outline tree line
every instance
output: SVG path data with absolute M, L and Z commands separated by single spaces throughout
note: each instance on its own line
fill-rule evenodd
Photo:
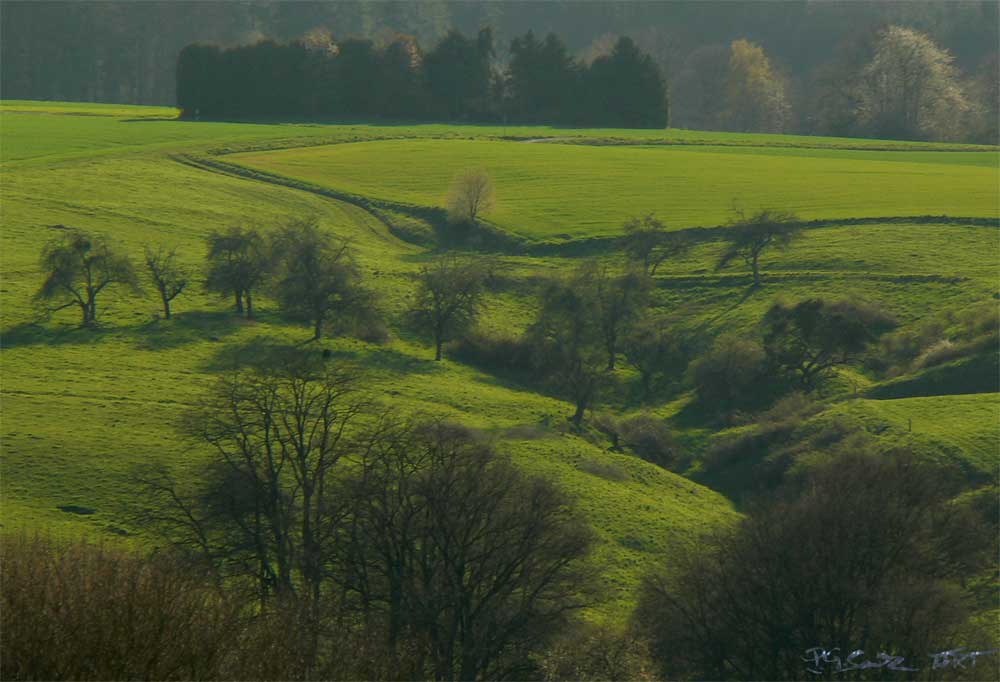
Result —
M 348 241 L 340 240 L 310 220 L 294 221 L 273 232 L 262 232 L 256 228 L 235 226 L 223 231 L 213 231 L 207 238 L 202 284 L 205 291 L 232 301 L 235 313 L 253 319 L 255 296 L 265 291 L 274 298 L 284 316 L 311 326 L 314 340 L 319 340 L 329 328 L 377 336 L 381 335 L 381 324 L 374 294 L 365 287 Z M 145 277 L 141 277 L 131 259 L 104 236 L 58 225 L 62 233 L 43 247 L 40 262 L 46 277 L 34 296 L 48 314 L 67 308 L 79 308 L 83 328 L 97 326 L 97 296 L 108 287 L 115 286 L 137 295 L 143 294 L 142 284 L 144 280 L 157 292 L 166 321 L 172 318 L 174 300 L 187 290 L 198 273 L 179 260 L 176 248 L 147 247 L 144 255 Z
M 489 121 L 623 127 L 664 127 L 667 122 L 666 86 L 658 65 L 629 38 L 621 37 L 607 52 L 587 64 L 571 56 L 565 44 L 554 33 L 539 41 L 531 31 L 510 41 L 508 64 L 498 66 L 493 34 L 487 27 L 470 38 L 453 29 L 426 53 L 412 36 L 398 35 L 381 45 L 365 39 L 336 40 L 325 30 L 313 30 L 301 39 L 285 44 L 268 41 L 225 49 L 213 45 L 191 44 L 180 52 L 177 63 L 177 102 L 186 117 L 210 118 L 284 116 L 403 120 Z
M 967 77 L 956 68 L 953 56 L 925 34 L 904 26 L 888 25 L 856 35 L 837 47 L 812 76 L 807 98 L 760 45 L 745 39 L 696 49 L 666 77 L 654 59 L 629 38 L 624 36 L 595 48 L 588 60 L 575 58 L 555 33 L 539 39 L 530 31 L 509 41 L 506 63 L 497 63 L 492 31 L 483 28 L 474 39 L 452 30 L 426 54 L 411 36 L 398 35 L 378 46 L 371 40 L 350 39 L 338 41 L 321 29 L 284 45 L 269 41 L 227 49 L 201 44 L 187 46 L 177 59 L 178 104 L 189 118 L 291 116 L 403 120 L 442 120 L 658 128 L 673 126 L 745 132 L 790 132 L 893 139 L 997 142 L 997 62 L 995 53 Z

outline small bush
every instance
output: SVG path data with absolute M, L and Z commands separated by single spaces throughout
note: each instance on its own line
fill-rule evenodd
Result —
M 961 349 L 948 339 L 942 339 L 923 351 L 913 362 L 913 368 L 918 369 L 932 366 L 940 364 L 956 358 L 961 355 Z
M 681 456 L 681 448 L 666 425 L 662 420 L 646 414 L 642 414 L 620 422 L 621 441 L 624 446 L 646 461 L 668 468 L 677 462 Z
M 868 363 L 869 368 L 883 373 L 888 379 L 995 348 L 998 342 L 998 331 L 1000 327 L 1000 306 L 991 301 L 972 306 L 958 312 L 948 311 L 923 322 L 918 326 L 899 330 L 881 337 L 878 352 Z
M 727 411 L 738 407 L 750 405 L 759 400 L 766 377 L 765 363 L 766 357 L 763 348 L 754 341 L 731 336 L 720 337 L 709 351 L 692 365 L 692 377 L 697 397 L 702 404 L 715 407 L 720 411 Z
M 608 681 L 649 679 L 647 655 L 644 645 L 629 632 L 619 633 L 609 628 L 586 624 L 580 624 L 560 637 L 548 650 L 542 658 L 540 664 L 542 679 L 547 681 L 568 680 L 591 681 Z
M 629 479 L 629 474 L 623 467 L 615 463 L 606 463 L 588 459 L 580 462 L 577 468 L 580 470 L 607 480 L 621 482 Z
M 7 536 L 2 539 L 4 562 L 2 589 L 2 655 L 4 679 L 82 679 L 105 680 L 124 679 L 187 680 L 220 678 L 233 655 L 240 631 L 236 610 L 218 595 L 199 582 L 201 575 L 165 560 L 148 561 L 124 551 L 80 542 L 64 545 L 37 538 Z

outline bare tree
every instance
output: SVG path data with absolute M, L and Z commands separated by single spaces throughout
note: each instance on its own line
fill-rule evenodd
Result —
M 594 297 L 593 266 L 587 265 L 567 280 L 549 282 L 542 294 L 542 302 L 536 320 L 526 332 L 528 344 L 533 350 L 535 367 L 539 373 L 572 401 L 575 407 L 571 422 L 579 428 L 586 410 L 593 407 L 600 389 L 608 380 L 606 369 L 608 358 L 606 338 Z
M 592 312 L 597 318 L 607 355 L 607 370 L 615 370 L 618 352 L 621 339 L 641 317 L 646 307 L 648 297 L 649 279 L 643 274 L 630 271 L 618 276 L 613 274 L 604 265 L 591 267 L 580 280 L 580 284 L 591 289 L 589 293 L 594 305 Z
M 154 251 L 147 247 L 145 251 L 145 260 L 149 277 L 159 294 L 163 305 L 165 319 L 171 319 L 171 301 L 183 292 L 189 281 L 187 274 L 177 261 L 176 254 L 176 249 L 167 250 L 161 246 Z
M 139 516 L 160 529 L 176 545 L 200 557 L 216 568 L 220 578 L 250 581 L 262 606 L 275 596 L 280 601 L 294 599 L 311 609 L 318 609 L 327 572 L 326 559 L 343 507 L 335 492 L 334 472 L 350 448 L 353 425 L 369 404 L 359 390 L 360 374 L 350 366 L 331 367 L 304 357 L 293 357 L 273 366 L 237 370 L 221 379 L 190 416 L 184 428 L 193 441 L 209 448 L 210 458 L 201 492 L 187 493 L 161 471 L 148 470 L 137 473 L 150 505 Z
M 207 239 L 208 247 L 208 270 L 205 282 L 205 289 L 225 296 L 234 295 L 235 310 L 241 314 L 245 312 L 247 319 L 253 318 L 253 291 L 263 284 L 271 266 L 271 259 L 267 243 L 261 234 L 256 230 L 233 227 L 224 232 L 212 232 Z
M 544 479 L 528 477 L 466 429 L 438 421 L 396 426 L 392 437 L 379 439 L 364 455 L 355 479 L 339 564 L 347 599 L 368 618 L 384 619 L 390 651 L 406 642 L 416 648 L 424 669 L 416 672 L 418 678 L 442 680 L 506 679 L 527 671 L 529 654 L 539 651 L 567 622 L 569 617 L 592 599 L 587 573 L 581 563 L 591 544 L 591 532 L 576 519 L 569 500 Z
M 799 218 L 792 213 L 771 209 L 762 209 L 749 216 L 740 211 L 729 225 L 729 244 L 720 257 L 716 269 L 721 269 L 737 258 L 741 259 L 752 269 L 754 287 L 760 286 L 759 259 L 764 251 L 773 247 L 781 249 L 786 248 L 802 229 Z
M 96 325 L 96 302 L 98 294 L 110 285 L 122 285 L 138 291 L 138 279 L 129 258 L 112 247 L 104 236 L 90 234 L 81 230 L 64 228 L 66 232 L 51 241 L 43 249 L 39 263 L 46 277 L 34 298 L 39 301 L 58 301 L 52 312 L 77 305 L 82 315 L 81 325 L 87 327 Z
M 771 680 L 832 679 L 839 676 L 834 661 L 816 650 L 838 651 L 845 666 L 852 651 L 862 650 L 853 662 L 878 661 L 881 651 L 902 657 L 905 667 L 922 668 L 916 679 L 940 679 L 940 670 L 931 671 L 927 657 L 940 643 L 958 639 L 972 646 L 992 640 L 994 632 L 977 633 L 969 624 L 955 578 L 989 562 L 991 533 L 972 511 L 948 501 L 957 491 L 944 472 L 905 453 L 847 453 L 814 467 L 806 477 L 770 498 L 767 506 L 757 505 L 738 527 L 724 530 L 696 544 L 690 553 L 674 553 L 672 569 L 646 578 L 633 621 L 646 634 L 663 679 L 718 679 Z M 995 661 L 980 661 L 975 679 L 994 679 Z
M 277 270 L 272 289 L 283 313 L 308 322 L 313 328 L 314 340 L 321 340 L 325 328 L 334 316 L 344 319 L 357 319 L 374 315 L 374 297 L 361 283 L 361 272 L 354 261 L 347 241 L 338 241 L 331 234 L 320 229 L 314 221 L 301 221 L 288 226 L 276 235 L 272 246 Z
M 441 361 L 443 343 L 454 335 L 469 327 L 478 316 L 484 284 L 492 268 L 491 264 L 481 259 L 462 259 L 452 255 L 438 258 L 430 264 L 422 267 L 418 275 L 418 285 L 411 310 L 418 324 L 430 330 L 435 346 L 435 360 Z
M 688 340 L 672 329 L 666 320 L 642 320 L 631 329 L 622 342 L 625 357 L 628 364 L 639 372 L 643 399 L 649 399 L 655 384 L 671 376 L 678 377 L 684 372 L 691 355 L 688 346 Z
M 495 205 L 495 193 L 493 183 L 489 174 L 483 169 L 465 170 L 457 175 L 452 182 L 446 198 L 446 206 L 450 222 L 456 223 L 467 223 L 474 226 L 481 214 L 491 210 Z
M 627 257 L 633 262 L 641 266 L 643 273 L 654 277 L 658 267 L 667 260 L 681 255 L 689 249 L 691 244 L 679 235 L 667 231 L 665 225 L 652 214 L 648 214 L 641 219 L 632 218 L 624 223 L 623 228 L 625 232 L 624 246 Z

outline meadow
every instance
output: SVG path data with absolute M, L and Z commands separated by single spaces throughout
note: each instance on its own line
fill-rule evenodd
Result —
M 629 612 L 639 576 L 675 548 L 740 517 L 735 504 L 715 489 L 608 447 L 597 435 L 567 429 L 570 404 L 525 385 L 452 360 L 435 363 L 430 345 L 402 323 L 417 269 L 448 244 L 412 244 L 359 203 L 180 163 L 178 155 L 216 158 L 356 196 L 421 208 L 439 206 L 452 175 L 466 166 L 486 166 L 497 183 L 498 207 L 490 222 L 525 240 L 565 241 L 618 235 L 623 219 L 653 210 L 672 228 L 720 225 L 736 207 L 780 206 L 815 220 L 949 215 L 938 222 L 898 220 L 812 226 L 789 250 L 764 257 L 764 287 L 751 293 L 743 268 L 714 269 L 722 244 L 709 238 L 658 272 L 655 305 L 711 337 L 724 333 L 754 334 L 762 313 L 776 300 L 822 295 L 866 300 L 888 308 L 904 328 L 938 312 L 959 309 L 998 297 L 996 261 L 1000 239 L 996 223 L 949 218 L 999 219 L 997 150 L 872 141 L 675 131 L 588 131 L 547 128 L 183 122 L 170 109 L 5 101 L 0 107 L 0 274 L 0 329 L 2 333 L 2 522 L 4 529 L 40 529 L 150 547 L 156 541 L 128 522 L 129 472 L 137 463 L 160 462 L 193 477 L 206 453 L 180 436 L 176 423 L 219 373 L 268 344 L 288 345 L 308 342 L 310 330 L 284 321 L 265 297 L 255 322 L 232 316 L 227 303 L 194 286 L 175 301 L 176 319 L 162 320 L 152 290 L 139 298 L 112 291 L 100 298 L 99 330 L 78 330 L 74 310 L 44 317 L 31 299 L 40 282 L 38 251 L 63 225 L 106 233 L 140 264 L 145 245 L 175 245 L 185 265 L 200 268 L 209 231 L 246 223 L 269 228 L 306 216 L 352 242 L 367 282 L 379 293 L 392 338 L 382 346 L 340 337 L 323 341 L 323 347 L 370 370 L 370 389 L 381 403 L 403 413 L 437 413 L 484 431 L 524 469 L 550 477 L 574 497 L 599 538 L 598 552 L 609 599 L 593 611 L 594 618 L 620 622 Z M 986 477 L 998 464 L 998 394 L 911 395 L 878 401 L 864 395 L 880 383 L 860 370 L 844 373 L 862 395 L 829 394 L 828 416 L 847 413 L 867 424 L 888 445 L 913 441 Z M 481 327 L 513 335 L 531 323 L 536 279 L 568 272 L 581 260 L 569 254 L 497 255 L 506 284 L 488 297 Z M 691 394 L 681 392 L 646 408 L 665 419 L 692 448 L 695 462 L 717 425 L 690 417 Z M 629 415 L 641 408 L 625 394 L 609 396 L 602 409 Z
M 439 207 L 456 169 L 484 168 L 494 177 L 498 206 L 487 218 L 504 229 L 529 238 L 569 239 L 616 234 L 630 215 L 656 213 L 672 228 L 719 225 L 732 217 L 733 208 L 751 211 L 763 206 L 780 206 L 808 219 L 942 215 L 992 217 L 998 214 L 997 185 L 999 181 L 996 152 L 915 152 L 836 150 L 809 150 L 769 147 L 602 145 L 536 143 L 521 145 L 489 140 L 421 141 L 405 140 L 336 145 L 237 155 L 230 159 L 247 166 L 370 197 Z

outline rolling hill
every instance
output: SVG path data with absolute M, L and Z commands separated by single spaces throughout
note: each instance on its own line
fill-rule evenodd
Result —
M 435 364 L 430 347 L 402 322 L 417 268 L 449 245 L 433 221 L 451 177 L 461 168 L 486 166 L 497 179 L 498 209 L 488 217 L 494 228 L 519 243 L 562 243 L 548 252 L 508 249 L 499 254 L 504 284 L 490 295 L 481 326 L 513 335 L 530 323 L 538 278 L 568 271 L 580 261 L 573 245 L 594 242 L 583 253 L 618 258 L 613 241 L 628 217 L 653 211 L 673 229 L 721 226 L 734 207 L 787 207 L 814 221 L 791 249 L 764 257 L 764 287 L 749 293 L 743 269 L 715 270 L 721 243 L 706 229 L 690 253 L 658 272 L 655 305 L 712 338 L 724 332 L 750 334 L 773 301 L 824 294 L 882 304 L 906 328 L 935 313 L 993 300 L 997 295 L 999 153 L 996 149 L 785 136 L 716 134 L 688 131 L 603 131 L 434 125 L 402 126 L 183 122 L 170 109 L 5 101 L 0 108 L 2 397 L 2 526 L 99 537 L 146 546 L 154 541 L 127 522 L 128 474 L 133 465 L 156 461 L 193 476 L 204 453 L 180 436 L 175 424 L 219 372 L 264 345 L 305 343 L 310 330 L 284 321 L 265 298 L 257 321 L 237 320 L 224 302 L 195 287 L 176 300 L 176 320 L 161 320 L 151 290 L 142 299 L 113 292 L 101 296 L 98 330 L 78 330 L 72 310 L 41 317 L 31 297 L 40 283 L 38 252 L 65 225 L 107 234 L 140 263 L 145 245 L 169 244 L 193 270 L 201 265 L 207 233 L 234 224 L 274 227 L 297 217 L 315 217 L 324 228 L 350 239 L 367 280 L 380 295 L 393 338 L 383 346 L 337 337 L 323 346 L 368 368 L 377 399 L 401 412 L 433 412 L 481 429 L 528 471 L 548 476 L 574 496 L 597 535 L 608 601 L 594 610 L 595 618 L 619 621 L 627 615 L 639 575 L 675 547 L 739 516 L 735 503 L 701 483 L 609 448 L 594 432 L 578 434 L 565 427 L 569 404 L 512 379 L 449 360 Z M 880 439 L 914 439 L 922 452 L 942 453 L 984 477 L 996 472 L 999 405 L 995 389 L 927 395 L 907 385 L 882 398 L 878 377 L 858 372 L 859 398 L 835 389 L 828 397 L 828 417 L 845 413 L 873 426 Z M 695 461 L 715 426 L 682 417 L 691 397 L 683 391 L 649 407 L 690 443 Z M 602 409 L 626 414 L 640 409 L 625 393 L 608 397 Z

